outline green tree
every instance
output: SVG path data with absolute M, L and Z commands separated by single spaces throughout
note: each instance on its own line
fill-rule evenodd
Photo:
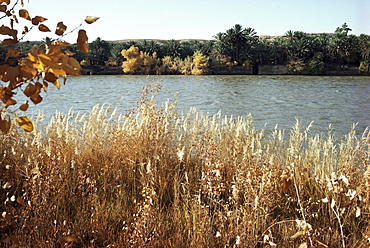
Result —
M 288 53 L 287 42 L 284 38 L 280 37 L 277 37 L 273 39 L 270 44 L 270 48 L 272 59 L 274 64 L 285 64 L 288 60 L 287 55 L 288 57 Z
M 89 60 L 91 65 L 105 65 L 105 62 L 108 61 L 110 53 L 111 53 L 111 46 L 108 42 L 103 40 L 99 37 L 97 39 L 93 41 L 90 45 L 90 55 L 89 53 L 88 58 Z
M 122 50 L 130 48 L 130 46 L 128 43 L 124 42 L 118 42 L 120 43 L 115 43 L 111 45 L 111 48 L 109 57 L 109 61 L 110 61 L 118 65 L 122 64 L 122 63 L 124 60 L 124 58 L 121 53 Z
M 221 32 L 220 32 L 213 36 L 213 37 L 216 41 L 214 47 L 213 55 L 220 58 L 232 59 L 232 52 L 231 48 L 228 43 L 227 45 L 226 37 L 225 33 Z
M 138 45 L 140 48 L 140 50 L 150 55 L 153 55 L 153 53 L 158 53 L 160 50 L 160 48 L 158 44 L 155 40 L 142 40 Z
M 331 39 L 330 46 L 330 52 L 333 59 L 332 60 L 335 64 L 341 65 L 353 62 L 353 58 L 351 58 L 351 55 L 354 55 L 356 48 L 357 39 L 356 37 L 352 35 L 348 35 L 349 31 L 351 31 L 351 30 L 345 22 L 341 27 L 338 27 L 335 31 L 333 38 Z
M 307 66 L 307 73 L 311 75 L 320 75 L 324 73 L 325 69 L 325 64 L 323 60 L 323 56 L 322 52 L 316 52 L 313 57 L 308 61 Z
M 227 44 L 230 48 L 232 60 L 241 63 L 243 59 L 245 59 L 245 57 L 246 51 L 242 51 L 244 50 L 252 48 L 251 47 L 247 42 L 252 40 L 251 38 L 255 37 L 257 33 L 255 31 L 253 28 L 243 28 L 241 24 L 237 24 L 233 27 L 229 29 L 225 31 L 225 33 L 221 35 L 221 42 L 223 42 Z M 244 57 L 240 55 L 244 53 Z
M 253 45 L 255 45 L 257 32 L 252 28 L 244 28 L 239 24 L 235 24 L 233 28 L 227 29 L 225 33 L 219 33 L 214 36 L 216 40 L 217 46 L 217 51 L 220 56 L 225 57 L 230 57 L 232 61 L 235 61 L 240 64 L 249 57 L 251 56 Z
M 180 57 L 181 55 L 182 50 L 181 47 L 180 42 L 172 39 L 163 44 L 162 47 L 163 52 L 164 56 L 169 56 L 174 58 L 176 57 Z
M 191 57 L 193 55 L 196 50 L 195 50 L 197 46 L 192 42 L 186 41 L 182 41 L 184 42 L 180 42 L 180 47 L 179 52 L 180 50 L 180 56 L 178 56 L 182 59 L 186 59 L 184 58 Z M 197 42 L 195 43 L 199 43 L 199 44 L 201 43 Z
M 369 35 L 361 34 L 358 39 L 358 49 L 360 52 L 361 60 L 365 61 L 370 59 L 370 37 Z
M 270 47 L 270 43 L 268 40 L 264 39 L 263 40 L 259 40 L 259 41 L 255 43 L 254 52 L 254 56 L 256 63 L 261 64 L 269 63 L 268 62 L 271 51 Z
M 330 61 L 330 44 L 332 36 L 333 35 L 331 35 L 327 33 L 322 33 L 316 36 L 315 37 L 313 43 L 313 51 L 316 52 L 322 52 L 323 56 L 323 61 Z
M 199 50 L 195 50 L 195 51 L 199 51 L 206 56 L 210 56 L 211 55 L 214 48 L 215 44 L 214 40 L 209 40 L 207 41 L 206 41 L 202 43 L 201 44 L 201 48 Z

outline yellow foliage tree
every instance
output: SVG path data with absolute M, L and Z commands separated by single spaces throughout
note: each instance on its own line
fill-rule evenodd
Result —
M 48 19 L 40 16 L 31 16 L 29 12 L 25 9 L 23 0 L 20 1 L 21 8 L 17 13 L 14 8 L 20 4 L 18 0 L 11 4 L 12 0 L 0 0 L 0 13 L 4 13 L 0 18 L 2 20 L 9 20 L 9 25 L 2 24 L 0 27 L 0 35 L 6 36 L 2 41 L 2 45 L 6 46 L 11 45 L 17 45 L 13 48 L 9 46 L 5 60 L 0 61 L 0 129 L 3 133 L 7 133 L 11 126 L 10 114 L 8 110 L 10 106 L 14 106 L 18 102 L 12 97 L 20 90 L 35 104 L 42 102 L 41 90 L 46 91 L 49 83 L 54 84 L 59 90 L 60 86 L 59 78 L 62 77 L 64 84 L 67 79 L 67 75 L 71 75 L 76 76 L 80 75 L 80 65 L 76 59 L 70 56 L 74 54 L 66 50 L 62 50 L 71 44 L 61 41 L 60 38 L 40 45 L 35 45 L 28 51 L 22 51 L 20 43 L 27 34 L 36 26 L 40 32 L 52 32 L 44 23 Z M 80 50 L 88 53 L 88 38 L 85 30 L 81 29 L 78 32 L 77 44 Z M 15 118 L 20 127 L 27 131 L 33 131 L 33 124 L 27 117 L 24 116 Z M 56 25 L 55 34 L 61 37 L 65 36 L 67 28 L 61 21 Z M 29 21 L 29 25 L 22 28 L 16 28 L 19 18 L 23 18 Z M 89 24 L 96 21 L 99 17 L 87 16 L 84 21 Z M 28 106 L 28 101 L 19 107 L 20 110 L 27 111 Z M 71 31 L 72 32 L 82 25 L 82 22 L 78 27 Z M 21 35 L 19 38 L 20 29 L 22 30 Z
M 191 73 L 194 75 L 203 75 L 207 73 L 209 67 L 208 58 L 205 56 L 200 52 L 195 52 L 193 55 L 193 62 L 191 70 Z
M 143 51 L 139 51 L 139 48 L 132 45 L 129 49 L 125 49 L 121 51 L 122 56 L 127 60 L 123 62 L 122 61 L 122 66 L 123 70 L 125 73 L 138 74 L 149 74 L 152 70 L 153 65 L 155 65 L 155 59 L 151 56 Z

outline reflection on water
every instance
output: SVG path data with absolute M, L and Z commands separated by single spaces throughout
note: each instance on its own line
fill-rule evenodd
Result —
M 29 112 L 43 109 L 48 117 L 57 111 L 66 112 L 73 106 L 75 110 L 85 112 L 90 110 L 94 105 L 107 103 L 119 107 L 122 111 L 133 108 L 138 99 L 143 86 L 149 82 L 160 83 L 162 89 L 156 98 L 158 102 L 163 102 L 174 97 L 178 92 L 178 110 L 187 112 L 191 106 L 204 113 L 214 114 L 221 110 L 223 115 L 246 116 L 251 112 L 256 128 L 263 128 L 272 129 L 277 123 L 281 129 L 289 129 L 294 125 L 296 118 L 302 122 L 303 127 L 314 121 L 313 130 L 325 132 L 331 123 L 337 135 L 345 134 L 350 130 L 353 123 L 358 123 L 357 130 L 362 131 L 370 124 L 370 77 L 324 77 L 290 76 L 218 76 L 90 76 L 70 77 L 65 85 L 59 91 L 50 85 L 48 93 L 43 95 L 44 101 L 35 107 L 30 108 Z

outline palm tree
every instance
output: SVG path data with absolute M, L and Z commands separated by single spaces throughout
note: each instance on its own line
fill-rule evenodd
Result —
M 271 54 L 273 56 L 274 64 L 283 64 L 287 62 L 287 56 L 288 52 L 287 47 L 287 40 L 281 37 L 277 37 L 273 39 L 270 46 Z
M 352 53 L 355 48 L 356 42 L 356 37 L 352 35 L 348 35 L 348 32 L 351 31 L 351 30 L 345 22 L 342 26 L 337 28 L 329 44 L 330 53 L 335 63 L 342 65 L 347 62 L 348 62 L 350 54 Z
M 200 51 L 203 55 L 208 56 L 212 53 L 214 47 L 214 43 L 215 44 L 213 40 L 209 40 L 202 43 Z
M 214 36 L 218 42 L 224 45 L 220 47 L 224 48 L 221 50 L 227 51 L 227 49 L 224 49 L 226 44 L 229 48 L 230 53 L 231 51 L 231 56 L 233 61 L 241 62 L 241 54 L 243 53 L 243 49 L 248 47 L 249 49 L 252 45 L 247 46 L 247 42 L 250 41 L 254 41 L 252 40 L 256 35 L 256 31 L 252 28 L 243 28 L 241 24 L 237 24 L 233 27 L 229 29 L 224 33 L 219 33 Z
M 232 57 L 232 53 L 230 47 L 227 43 L 226 41 L 226 37 L 225 33 L 221 32 L 220 32 L 213 36 L 213 37 L 216 41 L 213 52 L 215 56 L 220 57 Z
M 180 57 L 181 53 L 181 47 L 180 42 L 172 39 L 163 44 L 162 49 L 163 47 L 164 56 L 170 56 L 174 58 L 176 57 Z
M 271 51 L 270 46 L 271 42 L 269 40 L 265 39 L 257 41 L 253 49 L 255 58 L 255 62 L 259 64 L 263 64 L 268 61 L 269 56 Z
M 294 49 L 295 51 L 295 55 L 299 58 L 306 59 L 306 58 L 309 54 L 311 50 L 311 40 L 306 38 L 300 38 L 302 39 L 297 39 Z
M 368 60 L 370 59 L 370 37 L 369 35 L 361 34 L 358 39 L 359 39 L 358 44 L 359 42 L 359 49 L 361 58 L 363 61 Z
M 159 51 L 159 47 L 158 43 L 154 40 L 148 40 L 150 41 L 144 40 L 139 43 L 140 50 L 141 50 L 146 53 L 150 55 L 152 55 L 154 53 Z
M 125 49 L 129 49 L 129 44 L 125 42 L 122 42 L 118 43 L 112 44 L 112 48 L 110 54 L 109 60 L 116 63 L 117 65 L 121 64 L 124 60 L 124 58 L 121 53 L 121 51 Z
M 294 34 L 294 31 L 290 30 L 289 30 L 284 34 L 287 40 L 287 44 L 292 47 L 295 45 L 296 37 Z
M 92 65 L 104 65 L 106 61 L 108 61 L 110 53 L 111 53 L 111 46 L 107 41 L 103 40 L 99 37 L 91 43 L 89 48 L 90 52 L 90 54 L 88 56 Z

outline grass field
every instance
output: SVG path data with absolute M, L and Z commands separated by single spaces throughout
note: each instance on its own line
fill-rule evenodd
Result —
M 1 193 L 0 246 L 9 247 L 298 247 L 370 247 L 370 134 L 368 130 L 358 136 L 350 130 L 347 136 L 336 139 L 332 134 L 310 135 L 310 127 L 301 127 L 298 121 L 289 131 L 277 130 L 267 133 L 262 130 L 254 130 L 251 118 L 232 118 L 219 115 L 207 116 L 192 109 L 186 114 L 177 113 L 173 103 L 157 104 L 152 96 L 159 87 L 149 85 L 144 88 L 142 97 L 136 109 L 130 112 L 118 113 L 107 106 L 97 106 L 88 114 L 56 114 L 47 126 L 39 125 L 31 134 L 14 127 L 9 134 L 0 136 L 1 142 L 0 167 Z

